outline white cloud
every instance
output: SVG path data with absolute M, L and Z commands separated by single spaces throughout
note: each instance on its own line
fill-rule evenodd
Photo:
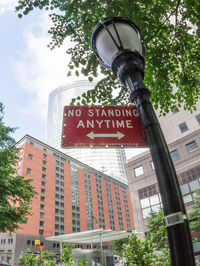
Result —
M 65 83 L 67 83 L 67 65 L 69 61 L 69 55 L 67 58 L 66 52 L 67 48 L 71 45 L 69 41 L 65 41 L 62 47 L 55 49 L 51 51 L 47 46 L 51 38 L 47 33 L 50 26 L 50 20 L 47 14 L 41 13 L 37 20 L 34 24 L 28 25 L 25 29 L 23 33 L 23 38 L 25 49 L 18 51 L 18 59 L 12 59 L 15 70 L 17 82 L 20 86 L 19 87 L 25 91 L 30 95 L 32 104 L 28 107 L 24 107 L 24 112 L 33 114 L 33 112 L 41 117 L 45 120 L 46 118 L 48 99 L 48 95 L 52 90 Z M 22 109 L 23 112 L 23 106 Z
M 13 11 L 15 7 L 17 4 L 17 0 L 0 0 L 0 15 L 1 15 L 5 12 L 9 10 Z

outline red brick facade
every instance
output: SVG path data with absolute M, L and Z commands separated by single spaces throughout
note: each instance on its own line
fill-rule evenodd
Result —
M 116 197 L 115 188 L 114 184 L 111 184 L 111 190 L 112 196 L 113 208 L 115 220 L 115 230 L 118 231 L 120 230 L 118 215 L 117 204 Z
M 91 185 L 92 199 L 93 217 L 92 217 L 94 225 L 94 229 L 98 229 L 99 227 L 99 216 L 98 207 L 97 190 L 96 182 L 96 178 L 93 174 L 90 176 L 91 180 Z
M 64 210 L 67 215 L 67 217 L 69 218 L 65 219 L 65 234 L 72 233 L 72 192 L 71 175 L 71 166 L 67 161 L 65 164 L 65 169 L 64 167 L 65 173 L 65 186 L 64 184 L 65 194 L 64 192 L 65 197 L 67 200 L 65 202 L 65 206 Z
M 124 201 L 123 192 L 121 187 L 119 187 L 119 193 L 121 206 L 122 216 L 124 228 L 124 230 L 125 230 L 129 229 L 127 227 L 126 215 Z
M 134 226 L 132 210 L 129 192 L 126 185 L 99 172 L 96 174 L 94 169 L 88 167 L 60 152 L 35 139 L 28 136 L 23 143 L 21 151 L 22 164 L 18 166 L 22 175 L 33 180 L 32 184 L 36 189 L 38 195 L 34 198 L 31 206 L 33 215 L 28 217 L 28 222 L 20 226 L 21 228 L 16 232 L 18 233 L 36 236 L 42 235 L 46 237 L 62 233 L 72 233 L 78 231 L 85 231 L 92 228 L 88 226 L 93 224 L 93 229 L 101 228 L 117 230 L 126 229 Z M 119 214 L 125 228 L 120 228 L 119 219 Z M 76 186 L 74 197 L 73 194 L 72 186 Z M 121 207 L 121 214 L 117 210 L 119 204 Z M 88 179 L 89 184 L 87 187 L 85 178 Z M 126 200 L 123 193 L 125 193 L 127 198 L 126 207 L 125 204 Z M 116 192 L 118 196 L 118 201 L 116 198 Z M 87 175 L 85 177 L 85 171 L 87 171 Z M 89 204 L 93 208 L 88 208 Z M 30 144 L 32 139 L 34 143 Z M 116 187 L 118 191 L 115 191 Z
M 84 175 L 84 171 L 82 169 L 78 169 L 79 186 L 79 193 L 80 215 L 80 227 L 81 231 L 86 231 L 87 229 L 87 223 L 86 206 L 86 201 L 85 190 Z
M 103 203 L 104 209 L 105 225 L 105 229 L 110 229 L 110 220 L 109 215 L 108 200 L 106 188 L 106 183 L 104 179 L 101 180 L 102 189 Z

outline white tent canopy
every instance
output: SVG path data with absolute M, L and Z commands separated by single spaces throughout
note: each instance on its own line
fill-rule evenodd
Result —
M 45 238 L 45 240 L 54 241 L 68 242 L 75 243 L 100 243 L 115 240 L 126 238 L 132 234 L 130 232 L 122 231 L 115 231 L 103 229 L 95 229 L 97 230 L 92 230 L 81 232 L 69 234 L 62 235 L 49 237 Z

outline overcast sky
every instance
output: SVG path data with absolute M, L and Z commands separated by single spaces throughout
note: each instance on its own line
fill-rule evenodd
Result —
M 51 22 L 46 12 L 34 11 L 27 16 L 19 19 L 16 12 L 13 10 L 18 0 L 0 0 L 0 34 L 1 38 L 0 47 L 0 74 L 1 94 L 0 101 L 5 105 L 5 113 L 4 120 L 5 124 L 14 127 L 19 127 L 13 136 L 17 140 L 28 134 L 44 142 L 45 142 L 45 133 L 47 112 L 48 98 L 49 93 L 56 88 L 68 82 L 67 74 L 67 66 L 69 59 L 66 54 L 66 50 L 70 43 L 67 39 L 62 48 L 58 48 L 51 51 L 47 46 L 50 40 L 50 36 L 47 32 Z M 135 149 L 131 154 L 136 153 L 138 149 Z M 69 81 L 72 81 L 71 76 Z

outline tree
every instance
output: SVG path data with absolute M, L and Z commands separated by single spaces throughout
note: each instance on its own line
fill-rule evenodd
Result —
M 75 244 L 73 243 L 65 243 L 62 250 L 62 262 L 66 263 L 68 265 L 73 265 L 72 259 L 73 257 L 72 250 L 75 246 Z
M 151 100 L 156 109 L 160 105 L 163 113 L 167 112 L 171 109 L 176 109 L 183 105 L 185 109 L 191 110 L 195 108 L 195 104 L 199 97 L 200 79 L 200 56 L 199 52 L 200 42 L 200 32 L 199 28 L 200 24 L 200 1 L 193 0 L 177 1 L 131 0 L 121 1 L 123 0 L 103 0 L 99 1 L 93 0 L 73 0 L 69 1 L 65 0 L 45 0 L 41 1 L 35 0 L 20 0 L 16 9 L 19 17 L 26 15 L 33 10 L 37 8 L 47 10 L 48 11 L 54 25 L 48 30 L 52 36 L 52 40 L 48 46 L 52 49 L 62 45 L 66 37 L 69 37 L 74 44 L 74 46 L 66 51 L 71 57 L 68 75 L 70 75 L 73 70 L 77 76 L 81 73 L 88 77 L 90 81 L 97 77 L 99 72 L 98 68 L 99 64 L 91 50 L 90 40 L 92 30 L 103 18 L 113 16 L 121 16 L 126 17 L 135 22 L 139 26 L 144 37 L 146 48 L 145 59 L 146 63 L 145 76 L 145 83 L 151 92 Z M 105 74 L 105 78 L 101 79 L 98 83 L 95 89 L 83 94 L 78 103 L 84 105 L 99 102 L 103 104 L 128 104 L 129 95 L 126 88 L 120 84 L 118 80 L 107 71 L 101 68 L 101 72 Z M 118 96 L 114 97 L 112 91 L 119 89 Z M 178 87 L 177 91 L 173 91 L 173 85 Z
M 36 257 L 28 248 L 25 253 L 21 254 L 21 256 L 20 256 L 18 261 L 18 265 L 28 265 L 32 266 L 37 265 L 37 263 L 36 265 L 37 259 Z
M 112 242 L 114 246 L 114 250 L 115 254 L 119 256 L 120 257 L 124 256 L 123 255 L 123 249 L 124 245 L 128 243 L 128 238 L 126 238 L 124 239 L 116 240 L 112 241 Z
M 124 239 L 114 240 L 113 239 L 112 243 L 114 246 L 114 253 L 120 257 L 122 257 L 123 251 L 123 246 L 128 243 L 128 238 L 122 238 Z M 126 231 L 130 233 L 135 229 L 131 228 Z
M 192 208 L 192 211 L 188 214 L 190 221 L 191 219 L 190 226 L 191 231 L 195 232 L 200 233 L 200 190 L 196 190 L 198 191 L 195 191 L 196 196 L 194 198 L 194 204 Z M 200 241 L 200 236 L 196 238 L 195 241 Z
M 152 212 L 147 220 L 147 233 L 149 240 L 150 238 L 152 242 L 157 245 L 158 248 L 162 249 L 168 247 L 168 243 L 167 232 L 166 228 L 164 224 L 164 214 L 162 209 L 161 208 L 159 212 Z
M 18 265 L 29 266 L 54 266 L 56 265 L 56 261 L 55 260 L 56 254 L 47 250 L 42 251 L 41 254 L 36 256 L 34 253 L 32 253 L 30 249 L 28 249 L 23 253 L 22 253 L 18 260 Z
M 165 250 L 159 250 L 150 239 L 146 239 L 143 241 L 139 240 L 134 234 L 130 239 L 129 237 L 128 243 L 124 245 L 123 257 L 125 260 L 125 265 L 130 266 L 138 265 L 145 266 L 151 266 L 149 265 L 156 266 L 156 265 L 165 266 L 170 265 L 169 258 L 169 254 L 168 250 L 164 249 Z
M 0 218 L 0 232 L 4 232 L 8 231 L 13 232 L 18 228 L 20 224 L 24 223 L 25 219 L 28 214 L 31 214 L 30 209 L 30 204 L 32 199 L 36 194 L 35 190 L 31 185 L 31 180 L 18 175 L 14 166 L 19 162 L 18 151 L 14 139 L 9 135 L 16 129 L 9 127 L 5 126 L 3 122 L 3 105 L 4 104 L 0 103 Z
M 168 247 L 167 231 L 163 221 L 164 221 L 164 214 L 162 209 L 160 209 L 160 211 L 156 213 L 157 212 L 152 212 L 147 220 L 147 234 L 149 239 L 159 247 L 157 248 L 163 248 Z M 194 204 L 192 207 L 192 210 L 188 213 L 189 223 L 190 228 L 191 232 L 195 232 L 200 233 L 200 190 L 196 190 L 198 191 L 195 191 Z M 193 238 L 193 242 L 195 241 L 199 242 L 200 240 L 200 236 Z

